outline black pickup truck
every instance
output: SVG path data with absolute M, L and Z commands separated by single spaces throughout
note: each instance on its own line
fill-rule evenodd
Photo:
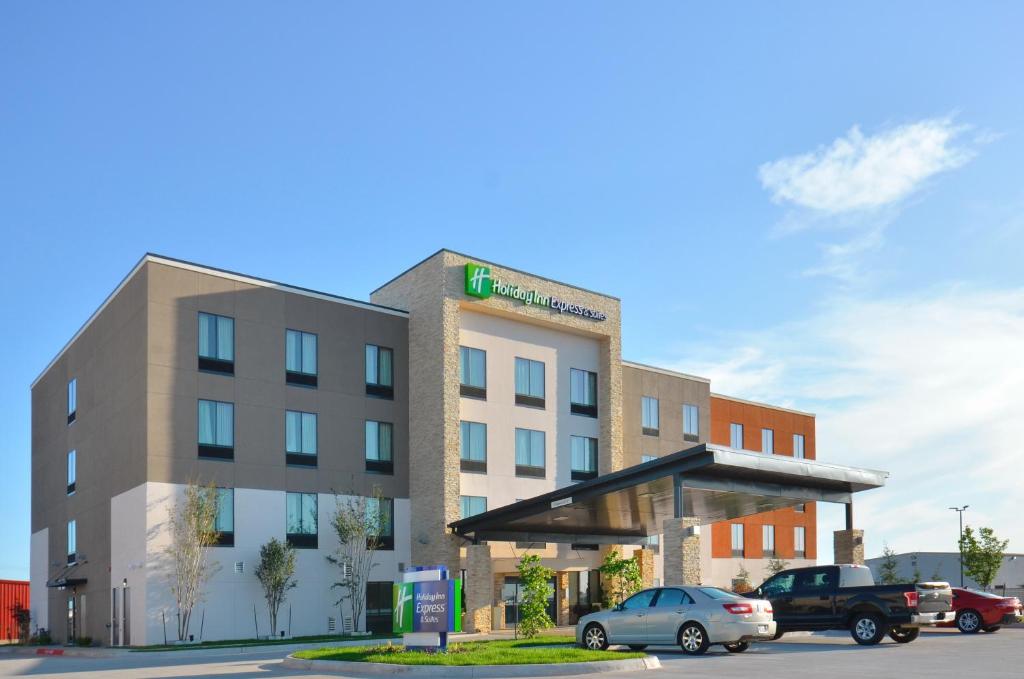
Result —
M 847 629 L 858 644 L 871 645 L 878 644 L 887 633 L 896 642 L 907 643 L 917 639 L 921 626 L 929 626 L 951 618 L 952 594 L 949 584 L 944 582 L 886 585 L 875 585 L 870 569 L 859 565 L 831 565 L 783 570 L 749 593 L 747 597 L 770 600 L 777 625 L 776 639 L 786 632 Z

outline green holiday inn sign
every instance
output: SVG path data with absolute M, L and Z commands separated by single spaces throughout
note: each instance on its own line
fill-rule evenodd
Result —
M 605 313 L 553 296 L 544 294 L 538 291 L 526 289 L 518 285 L 508 283 L 492 276 L 490 267 L 468 262 L 465 266 L 465 291 L 467 295 L 483 299 L 489 298 L 492 294 L 507 297 L 521 301 L 528 306 L 537 305 L 553 309 L 561 313 L 569 313 L 595 320 L 604 321 L 607 317 Z

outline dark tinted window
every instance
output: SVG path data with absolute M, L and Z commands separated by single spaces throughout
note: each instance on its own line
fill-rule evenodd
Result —
M 662 590 L 656 603 L 656 607 L 668 607 L 692 604 L 693 602 L 692 598 L 682 590 L 670 588 Z
M 657 590 L 652 589 L 643 591 L 631 597 L 624 602 L 623 607 L 624 610 L 631 610 L 649 607 L 657 591 Z
M 798 573 L 796 577 L 796 582 L 795 589 L 801 591 L 829 591 L 833 586 L 831 569 L 815 569 Z
M 772 597 L 784 595 L 793 591 L 794 587 L 795 575 L 792 573 L 772 577 L 762 587 L 763 596 L 768 597 Z

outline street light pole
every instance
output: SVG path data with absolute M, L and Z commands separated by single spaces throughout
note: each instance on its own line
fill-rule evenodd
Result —
M 958 543 L 960 558 L 960 585 L 962 589 L 964 585 L 963 548 L 962 542 L 963 536 L 963 513 L 968 509 L 969 505 L 965 505 L 962 507 L 950 507 L 950 509 L 958 512 L 959 520 L 959 539 Z

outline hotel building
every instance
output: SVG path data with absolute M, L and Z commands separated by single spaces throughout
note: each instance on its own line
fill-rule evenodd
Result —
M 57 641 L 86 636 L 114 645 L 152 645 L 176 638 L 176 609 L 169 585 L 168 514 L 190 482 L 218 487 L 217 544 L 208 551 L 215 568 L 189 630 L 198 639 L 242 638 L 271 633 L 261 590 L 253 573 L 261 546 L 274 536 L 297 547 L 297 587 L 289 593 L 274 634 L 313 635 L 358 628 L 391 629 L 391 584 L 407 566 L 442 564 L 466 577 L 466 629 L 489 629 L 515 620 L 516 564 L 524 552 L 539 554 L 553 571 L 551 615 L 566 625 L 601 600 L 597 571 L 608 545 L 500 542 L 469 546 L 448 528 L 453 521 L 706 443 L 774 455 L 815 458 L 814 416 L 713 393 L 708 379 L 621 360 L 619 299 L 442 249 L 381 286 L 361 301 L 153 255 L 145 256 L 32 384 L 32 491 L 31 596 L 34 627 L 49 629 Z M 702 582 L 728 587 L 743 567 L 756 585 L 772 557 L 802 566 L 816 562 L 815 505 L 811 503 L 702 527 L 699 570 Z M 353 621 L 332 587 L 338 572 L 326 559 L 338 546 L 329 522 L 340 498 L 375 495 L 386 528 L 367 591 L 365 620 Z M 617 546 L 619 553 L 638 555 L 648 585 L 666 579 L 659 535 L 642 544 Z

